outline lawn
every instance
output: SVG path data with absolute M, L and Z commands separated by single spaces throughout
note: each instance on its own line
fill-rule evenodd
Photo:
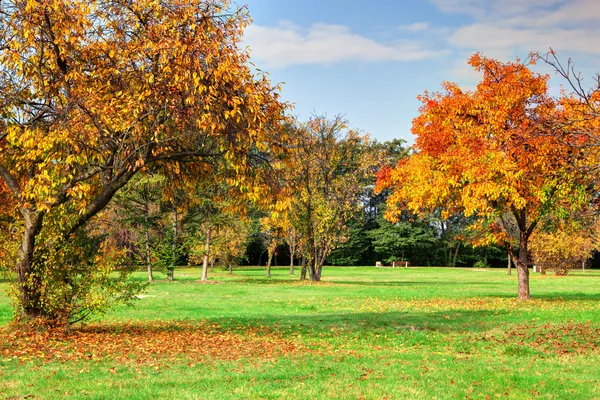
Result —
M 273 269 L 271 279 L 264 278 L 264 269 L 246 268 L 235 271 L 233 277 L 219 271 L 210 274 L 211 284 L 199 283 L 199 269 L 177 269 L 175 282 L 160 280 L 151 285 L 133 307 L 119 307 L 101 319 L 74 330 L 65 337 L 47 333 L 30 337 L 4 328 L 0 334 L 0 398 L 171 399 L 321 399 L 390 399 L 513 398 L 600 399 L 600 271 L 574 272 L 568 277 L 532 275 L 532 302 L 516 301 L 516 273 L 508 277 L 505 270 L 432 268 L 325 268 L 322 283 L 300 282 L 283 268 Z M 0 324 L 7 327 L 10 317 L 10 302 L 3 296 L 0 300 Z M 144 279 L 141 271 L 135 279 Z

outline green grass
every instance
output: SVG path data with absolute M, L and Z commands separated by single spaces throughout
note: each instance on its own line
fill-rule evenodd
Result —
M 218 284 L 200 284 L 198 269 L 178 269 L 175 283 L 165 282 L 163 274 L 132 307 L 117 307 L 81 335 L 91 342 L 55 343 L 53 356 L 42 352 L 34 357 L 10 356 L 11 347 L 4 334 L 0 347 L 0 398 L 57 398 L 136 399 L 159 398 L 196 399 L 282 398 L 301 399 L 392 399 L 511 398 L 600 399 L 600 271 L 574 272 L 567 277 L 531 275 L 532 302 L 516 301 L 516 274 L 507 277 L 506 271 L 439 268 L 329 268 L 324 269 L 322 284 L 300 283 L 284 269 L 273 269 L 271 279 L 264 278 L 264 269 L 246 268 L 235 271 L 233 277 L 217 270 L 209 276 Z M 6 325 L 10 318 L 10 302 L 3 297 L 0 301 L 0 324 Z M 206 353 L 196 353 L 200 330 L 210 345 Z M 111 343 L 101 343 L 97 349 L 92 340 L 123 341 L 109 353 L 101 353 Z M 132 326 L 139 327 L 141 333 L 130 332 Z M 61 359 L 59 349 L 69 356 Z M 140 272 L 135 279 L 145 279 Z

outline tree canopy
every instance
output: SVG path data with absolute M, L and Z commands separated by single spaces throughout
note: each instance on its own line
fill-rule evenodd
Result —
M 20 212 L 23 236 L 18 263 L 20 295 L 19 303 L 25 316 L 47 315 L 41 292 L 44 264 L 39 250 L 57 243 L 56 236 L 68 241 L 91 218 L 104 208 L 112 198 L 135 174 L 152 166 L 195 179 L 211 179 L 218 170 L 225 169 L 236 172 L 236 187 L 243 187 L 246 174 L 253 170 L 263 151 L 278 149 L 280 136 L 274 134 L 286 107 L 278 99 L 277 89 L 263 76 L 249 69 L 247 52 L 238 46 L 242 31 L 249 21 L 247 11 L 228 1 L 177 0 L 166 2 L 150 0 L 126 1 L 122 0 L 74 1 L 51 0 L 35 1 L 2 1 L 0 16 L 0 175 Z
M 521 61 L 504 63 L 475 54 L 468 62 L 478 71 L 483 72 L 483 78 L 474 91 L 464 91 L 455 84 L 447 82 L 443 84 L 443 92 L 422 94 L 420 114 L 413 122 L 412 132 L 416 135 L 415 146 L 416 154 L 399 162 L 395 168 L 385 168 L 380 171 L 378 185 L 380 190 L 387 188 L 392 190 L 388 202 L 388 217 L 393 221 L 404 206 L 415 213 L 442 206 L 445 216 L 462 211 L 468 216 L 477 216 L 485 232 L 480 243 L 501 242 L 518 245 L 519 299 L 530 298 L 528 279 L 528 240 L 541 218 L 546 215 L 585 205 L 588 176 L 571 169 L 572 165 L 584 162 L 583 154 L 573 152 L 568 139 L 545 129 L 545 122 L 555 117 L 562 110 L 548 93 L 548 77 L 534 73 Z M 518 227 L 519 237 L 510 237 L 506 218 L 514 218 Z

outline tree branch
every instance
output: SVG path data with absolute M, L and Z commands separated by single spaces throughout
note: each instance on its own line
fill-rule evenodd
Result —
M 0 165 L 0 176 L 4 180 L 8 187 L 15 196 L 21 201 L 22 190 L 18 182 L 10 172 L 10 171 L 1 164 Z

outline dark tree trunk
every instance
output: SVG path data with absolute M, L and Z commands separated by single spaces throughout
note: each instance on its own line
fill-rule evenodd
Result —
M 172 215 L 172 227 L 173 231 L 172 252 L 172 263 L 171 268 L 168 269 L 168 281 L 174 281 L 174 269 L 178 261 L 178 218 L 177 207 L 173 204 Z
M 35 318 L 44 316 L 43 306 L 40 301 L 41 295 L 39 291 L 41 285 L 40 278 L 35 275 L 34 266 L 34 257 L 36 240 L 41 230 L 44 214 L 39 212 L 24 210 L 22 212 L 24 219 L 24 230 L 22 242 L 19 251 L 17 264 L 18 286 L 20 289 L 21 312 L 23 316 Z
M 461 242 L 459 240 L 456 245 L 456 246 L 453 257 L 451 262 L 451 266 L 456 268 L 458 255 L 459 254 L 459 250 L 461 246 Z
M 307 274 L 306 257 L 304 256 L 302 257 L 301 266 L 301 274 L 300 279 L 302 280 L 306 280 Z
M 144 205 L 144 219 L 145 225 L 144 229 L 145 239 L 145 253 L 146 263 L 148 275 L 148 279 L 149 283 L 153 283 L 153 274 L 151 262 L 150 246 L 149 229 L 149 208 L 147 202 Z
M 319 282 L 321 278 L 321 276 L 322 266 L 314 265 L 316 264 L 312 263 L 309 266 L 309 272 L 310 280 L 314 282 Z

